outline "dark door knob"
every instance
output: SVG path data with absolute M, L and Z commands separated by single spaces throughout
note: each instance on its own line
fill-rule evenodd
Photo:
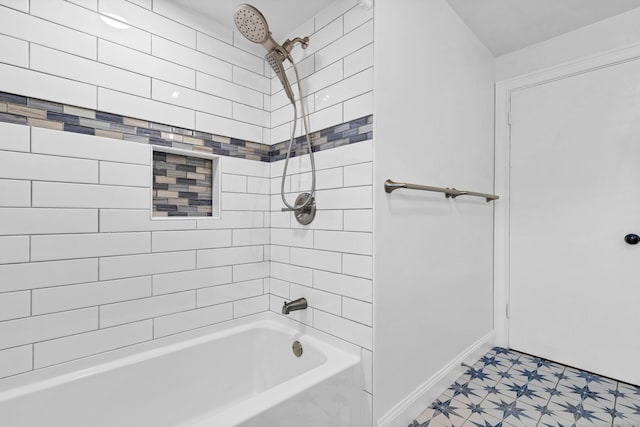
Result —
M 634 245 L 640 243 L 640 236 L 639 236 L 636 234 L 629 234 L 625 236 L 624 239 L 627 244 Z

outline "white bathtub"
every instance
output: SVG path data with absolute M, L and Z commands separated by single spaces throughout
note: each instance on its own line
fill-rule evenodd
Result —
M 9 378 L 0 382 L 0 425 L 15 427 L 187 427 L 224 427 L 231 426 L 278 427 L 301 426 L 316 427 L 361 427 L 361 370 L 359 357 L 347 348 L 341 349 L 310 332 L 301 332 L 290 323 L 269 312 L 258 316 L 198 330 Z M 304 353 L 299 359 L 291 350 L 294 339 L 302 342 Z

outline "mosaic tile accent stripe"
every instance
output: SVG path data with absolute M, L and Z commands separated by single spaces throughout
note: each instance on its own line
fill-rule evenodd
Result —
M 328 128 L 315 132 L 310 135 L 312 148 L 314 152 L 325 150 L 372 139 L 373 137 L 373 114 L 365 117 L 360 118 Z M 289 140 L 273 145 L 269 153 L 270 161 L 277 161 L 286 158 L 287 149 L 289 144 Z M 306 136 L 302 136 L 295 139 L 292 145 L 291 158 L 308 153 L 306 142 Z
M 8 93 L 0 92 L 0 121 L 105 137 L 121 140 L 143 143 L 232 157 L 269 162 L 269 145 L 167 125 L 109 113 L 81 108 Z
M 178 216 L 201 217 L 212 216 L 212 160 L 201 158 L 154 151 L 153 156 L 153 217 L 171 217 Z
M 5 122 L 85 134 L 201 152 L 267 162 L 274 162 L 285 158 L 289 140 L 273 145 L 264 144 L 157 123 L 119 115 L 62 104 L 0 91 L 0 122 Z M 370 115 L 315 132 L 311 135 L 313 152 L 373 139 L 373 116 Z M 291 157 L 307 154 L 304 137 L 297 137 L 294 142 Z

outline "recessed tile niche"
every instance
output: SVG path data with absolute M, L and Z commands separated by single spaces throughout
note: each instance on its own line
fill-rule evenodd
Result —
M 194 217 L 220 218 L 220 158 L 213 155 L 159 146 L 152 146 L 152 219 L 162 219 Z

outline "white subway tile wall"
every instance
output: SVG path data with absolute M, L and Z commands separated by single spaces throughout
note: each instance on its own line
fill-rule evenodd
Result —
M 92 355 L 113 349 L 123 347 L 150 340 L 152 336 L 153 321 L 146 320 L 110 328 L 105 328 L 93 331 L 65 337 L 46 341 L 34 344 L 34 368 L 36 369 L 86 356 Z
M 30 129 L 24 126 L 17 126 L 7 123 L 0 123 L 0 134 L 3 136 L 0 140 L 0 150 L 17 151 L 30 151 L 30 138 L 29 133 Z
M 306 50 L 296 49 L 292 53 L 297 63 L 304 95 L 307 99 L 306 106 L 309 113 L 310 131 L 314 132 L 333 125 L 373 114 L 373 10 L 357 6 L 355 2 L 339 0 L 333 3 L 314 18 L 288 34 L 289 38 L 310 35 L 310 44 Z M 272 74 L 271 85 L 272 95 L 270 104 L 271 114 L 271 144 L 275 144 L 289 138 L 293 111 L 277 77 Z M 295 74 L 291 66 L 286 72 L 290 82 L 296 82 Z M 297 136 L 303 135 L 302 126 L 298 126 Z M 297 94 L 297 84 L 293 83 L 293 90 Z
M 28 14 L 28 10 L 18 11 L 3 6 L 0 18 L 2 33 L 8 36 L 28 42 L 50 47 L 76 55 L 95 60 L 97 56 L 97 38 L 86 33 Z M 21 53 L 14 52 L 14 55 L 19 55 L 23 58 L 28 58 L 28 44 L 18 44 L 14 42 L 14 47 L 21 48 Z
M 193 129 L 264 143 L 263 136 L 268 134 L 270 109 L 265 109 L 264 95 L 271 94 L 270 72 L 259 49 L 240 48 L 234 44 L 233 30 L 207 24 L 206 19 L 168 1 L 148 1 L 103 0 L 99 2 L 52 0 L 23 1 L 27 7 L 15 7 L 17 0 L 0 2 L 0 91 L 38 98 Z M 115 28 L 109 24 L 109 16 L 117 16 L 128 24 Z
M 99 86 L 128 92 L 143 97 L 150 97 L 150 91 L 151 79 L 140 74 L 124 70 L 115 66 L 107 65 L 93 60 L 80 57 L 50 48 L 32 44 L 30 54 L 30 69 L 78 81 L 84 81 Z
M 9 92 L 42 99 L 54 99 L 59 102 L 82 107 L 95 109 L 98 103 L 96 91 L 96 87 L 91 85 L 26 69 L 4 64 L 0 64 L 0 91 Z
M 26 345 L 24 346 L 15 347 L 4 350 L 0 350 L 0 378 L 18 374 L 32 370 L 33 366 L 33 345 Z
M 150 220 L 150 147 L 146 144 L 0 122 L 0 378 L 267 310 L 279 313 L 284 300 L 305 296 L 310 308 L 288 315 L 293 319 L 362 347 L 367 397 L 372 395 L 372 157 L 371 122 L 364 120 L 356 130 L 368 141 L 350 140 L 349 127 L 335 131 L 344 142 L 329 144 L 316 154 L 318 215 L 312 224 L 303 227 L 288 213 L 281 212 L 280 188 L 283 160 L 271 163 L 227 157 L 221 158 L 222 219 Z M 93 119 L 91 109 L 272 145 L 289 139 L 293 112 L 281 86 L 262 57 L 262 47 L 248 43 L 232 29 L 215 25 L 168 0 L 32 0 L 22 7 L 19 1 L 0 1 L 0 91 L 76 106 L 63 112 Z M 354 0 L 338 0 L 289 35 L 311 37 L 309 49 L 294 49 L 312 133 L 373 114 L 373 15 Z M 310 185 L 308 155 L 293 158 L 284 186 L 290 202 Z M 101 19 L 101 12 L 122 16 L 130 28 L 117 32 Z M 289 80 L 295 81 L 292 68 L 287 69 Z
M 30 291 L 23 291 L 21 292 L 13 292 L 0 294 L 0 321 L 25 317 L 30 315 Z
M 8 376 L 250 314 L 268 310 L 269 261 L 264 257 L 270 241 L 264 218 L 269 216 L 270 164 L 251 160 L 224 158 L 237 166 L 233 174 L 224 174 L 245 184 L 227 186 L 232 192 L 222 194 L 241 197 L 234 212 L 232 203 L 223 210 L 223 220 L 203 219 L 152 220 L 149 209 L 150 145 L 12 124 L 1 124 L 0 147 L 19 151 L 0 150 L 0 187 L 2 204 L 0 211 L 0 376 Z
M 284 301 L 305 297 L 310 305 L 307 310 L 291 313 L 289 317 L 361 347 L 364 361 L 365 377 L 364 393 L 368 399 L 372 393 L 372 370 L 371 366 L 373 326 L 372 311 L 373 292 L 372 281 L 372 153 L 373 141 L 370 140 L 316 153 L 319 188 L 324 188 L 317 193 L 317 214 L 313 222 L 306 226 L 299 225 L 290 212 L 279 212 L 283 205 L 279 195 L 283 160 L 272 163 L 271 239 L 269 248 L 271 268 L 270 281 L 270 309 L 279 314 Z M 309 184 L 305 165 L 308 159 L 295 157 L 291 175 L 287 180 L 296 191 L 309 189 Z M 296 196 L 296 192 L 287 192 L 287 199 L 291 204 Z

